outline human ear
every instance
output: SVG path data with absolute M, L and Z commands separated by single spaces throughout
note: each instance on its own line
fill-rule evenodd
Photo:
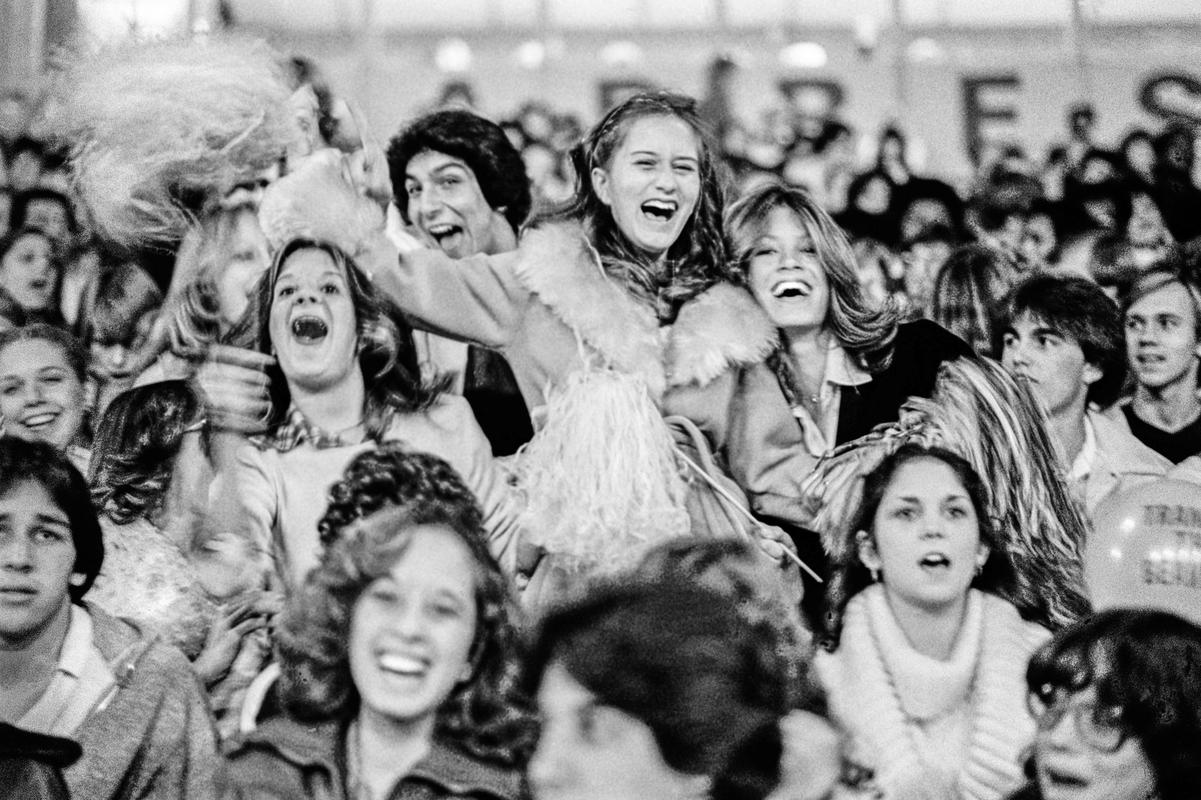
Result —
M 877 571 L 881 569 L 882 564 L 874 541 L 870 535 L 865 531 L 860 530 L 856 534 L 856 540 L 858 548 L 859 559 L 869 571 Z
M 609 186 L 607 173 L 602 167 L 592 167 L 591 175 L 594 191 L 599 199 L 605 206 L 612 206 L 611 187 Z
M 72 587 L 79 588 L 83 586 L 86 581 L 87 577 L 85 574 L 78 572 L 73 572 L 69 578 L 69 582 Z
M 977 574 L 982 570 L 988 559 L 991 553 L 991 548 L 987 543 L 982 542 L 978 545 L 976 562 Z
M 1102 378 L 1103 372 L 1099 367 L 1090 363 L 1086 363 L 1082 374 L 1083 380 L 1086 385 L 1091 385 Z

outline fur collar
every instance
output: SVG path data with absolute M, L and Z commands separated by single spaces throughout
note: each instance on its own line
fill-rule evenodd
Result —
M 641 374 L 655 397 L 660 397 L 666 384 L 657 319 L 653 310 L 638 302 L 604 272 L 598 255 L 588 242 L 581 226 L 575 223 L 546 224 L 526 231 L 520 243 L 521 256 L 515 269 L 516 277 L 533 293 L 578 337 L 600 355 L 606 364 L 624 372 Z
M 674 325 L 661 331 L 655 313 L 607 275 L 579 223 L 554 223 L 527 230 L 519 246 L 522 253 L 515 270 L 518 279 L 588 346 L 602 357 L 608 366 L 642 375 L 655 398 L 660 398 L 667 385 L 706 384 L 730 367 L 761 361 L 771 352 L 777 338 L 773 325 L 747 292 L 731 285 L 716 285 L 684 305 Z
M 978 656 L 973 660 L 971 681 L 927 684 L 928 691 L 948 691 L 948 686 L 957 687 L 960 698 L 938 698 L 937 704 L 945 708 L 957 702 L 967 707 L 970 715 L 970 730 L 963 764 L 924 764 L 915 737 L 922 736 L 921 723 L 906 713 L 900 686 L 888 665 L 901 655 L 889 652 L 887 660 L 881 650 L 886 644 L 878 629 L 894 624 L 881 587 L 873 584 L 848 603 L 841 644 L 833 654 L 819 653 L 815 664 L 829 695 L 832 713 L 851 734 L 854 758 L 875 771 L 879 784 L 894 798 L 927 796 L 931 784 L 939 774 L 952 777 L 953 785 L 944 787 L 967 800 L 999 800 L 1021 784 L 1020 755 L 1033 738 L 1034 726 L 1025 705 L 1025 665 L 1031 653 L 1050 633 L 1021 619 L 1012 605 L 1002 599 L 972 590 L 971 602 L 982 606 L 979 613 L 968 616 L 981 621 Z
M 667 358 L 669 383 L 672 387 L 691 384 L 706 385 L 729 368 L 763 361 L 772 352 L 779 338 L 774 325 L 748 292 L 729 284 L 717 284 L 683 306 L 672 329 Z

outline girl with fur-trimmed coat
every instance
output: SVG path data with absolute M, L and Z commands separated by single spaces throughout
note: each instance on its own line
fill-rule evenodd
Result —
M 434 251 L 411 250 L 399 259 L 381 253 L 373 278 L 420 328 L 494 348 L 508 359 L 539 433 L 517 458 L 516 472 L 527 502 L 524 527 L 537 547 L 527 550 L 521 570 L 528 573 L 543 552 L 556 555 L 552 569 L 539 569 L 537 596 L 562 588 L 576 569 L 620 569 L 635 563 L 647 544 L 687 533 L 729 535 L 748 521 L 737 486 L 715 467 L 700 431 L 689 420 L 663 422 L 663 396 L 675 385 L 711 380 L 730 366 L 763 360 L 773 347 L 775 332 L 748 292 L 732 284 L 720 224 L 722 202 L 711 154 L 690 99 L 662 93 L 638 95 L 612 110 L 573 152 L 580 184 L 575 203 L 560 216 L 525 231 L 516 251 L 453 261 Z M 780 541 L 765 541 L 764 549 L 777 557 L 783 555 Z

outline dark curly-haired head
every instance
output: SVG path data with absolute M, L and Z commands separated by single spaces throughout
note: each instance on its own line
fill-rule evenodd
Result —
M 518 671 L 519 642 L 514 622 L 518 615 L 506 579 L 487 547 L 480 510 L 473 495 L 453 468 L 433 455 L 407 452 L 398 444 L 387 444 L 357 456 L 331 490 L 329 510 L 318 525 L 326 552 L 286 611 L 277 636 L 277 653 L 281 668 L 281 695 L 286 708 L 304 720 L 345 719 L 355 715 L 361 702 L 350 672 L 349 633 L 355 608 L 366 587 L 387 573 L 404 556 L 416 526 L 438 526 L 453 533 L 468 548 L 475 566 L 477 626 L 471 651 L 472 677 L 458 684 L 438 711 L 435 733 L 476 756 L 510 766 L 524 763 L 536 737 L 536 722 L 520 686 Z M 377 514 L 388 514 L 387 525 L 363 524 Z
M 1094 688 L 1098 705 L 1119 710 L 1118 720 L 1125 737 L 1136 739 L 1155 776 L 1155 797 L 1165 800 L 1195 798 L 1201 782 L 1201 652 L 1201 627 L 1170 613 L 1148 609 L 1115 609 L 1100 612 L 1060 632 L 1033 655 L 1026 674 L 1030 694 L 1042 707 L 1053 706 L 1062 696 Z M 1040 756 L 1037 738 L 1033 760 Z
M 187 382 L 173 379 L 132 388 L 115 397 L 106 409 L 95 433 L 89 475 L 93 499 L 98 510 L 120 524 L 126 524 L 140 517 L 151 518 L 162 506 L 186 429 L 201 421 L 203 405 L 196 393 Z
M 610 110 L 570 153 L 577 180 L 573 202 L 557 216 L 582 220 L 590 235 L 590 239 L 606 265 L 615 264 L 633 265 L 650 277 L 639 278 L 636 273 L 627 273 L 631 278 L 647 284 L 639 288 L 652 293 L 659 287 L 651 285 L 653 279 L 661 283 L 670 277 L 670 284 L 664 287 L 669 298 L 682 303 L 718 282 L 737 278 L 727 259 L 728 249 L 722 227 L 724 196 L 718 161 L 692 98 L 668 92 L 638 93 Z M 692 215 L 666 254 L 668 264 L 664 270 L 653 266 L 651 256 L 639 250 L 620 230 L 609 207 L 598 196 L 592 174 L 594 169 L 609 170 L 616 153 L 625 141 L 631 127 L 638 120 L 656 117 L 682 120 L 694 133 L 698 149 L 700 190 Z
M 732 597 L 700 587 L 691 580 L 662 575 L 652 581 L 631 579 L 598 587 L 581 600 L 551 611 L 543 623 L 526 674 L 531 691 L 538 689 L 551 665 L 560 665 L 572 679 L 596 696 L 596 703 L 621 710 L 648 726 L 666 764 L 683 774 L 713 778 L 711 798 L 750 800 L 766 797 L 779 781 L 779 761 L 782 750 L 778 721 L 790 709 L 789 670 L 772 625 L 748 625 Z M 554 740 L 542 744 L 536 759 L 553 759 Z
M 531 206 L 531 193 L 524 162 L 500 126 L 470 111 L 459 108 L 435 112 L 419 118 L 391 140 L 387 152 L 394 202 L 406 223 L 411 223 L 406 187 L 406 167 L 415 156 L 426 151 L 438 152 L 463 161 L 474 174 L 484 198 L 492 209 L 501 211 L 514 231 L 518 230 L 529 214 Z
M 82 576 L 82 581 L 72 581 L 67 589 L 73 602 L 79 602 L 91 587 L 100 572 L 104 556 L 104 548 L 102 532 L 90 499 L 88 486 L 84 478 L 63 453 L 46 443 L 37 441 L 28 441 L 9 436 L 0 436 L 0 497 L 26 482 L 32 482 L 41 486 L 68 519 L 75 552 L 73 572 Z

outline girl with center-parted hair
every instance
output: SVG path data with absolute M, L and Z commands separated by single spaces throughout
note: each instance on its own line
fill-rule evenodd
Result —
M 91 434 L 85 405 L 87 372 L 87 355 L 78 340 L 64 329 L 45 323 L 33 323 L 22 327 L 0 330 L 0 431 L 19 438 L 44 441 L 67 455 L 78 470 L 86 472 L 90 456 Z
M 790 707 L 790 655 L 781 651 L 777 627 L 765 621 L 753 624 L 740 612 L 733 596 L 664 574 L 654 581 L 631 580 L 600 587 L 579 600 L 551 611 L 543 623 L 529 666 L 529 683 L 536 693 L 544 727 L 529 769 L 530 784 L 536 800 L 624 800 L 706 798 L 713 800 L 764 800 L 778 786 L 783 748 L 779 723 Z
M 36 227 L 23 227 L 0 238 L 0 329 L 40 322 L 59 325 L 63 323 L 58 303 L 62 268 L 54 243 L 49 234 Z
M 457 473 L 440 459 L 389 444 L 356 457 L 332 492 L 331 506 L 321 525 L 328 549 L 286 611 L 276 637 L 281 674 L 278 690 L 286 715 L 267 720 L 230 755 L 223 781 L 223 797 L 250 800 L 257 798 L 472 798 L 476 800 L 515 800 L 524 796 L 523 768 L 536 736 L 536 722 L 519 687 L 514 609 L 506 579 L 486 547 L 478 504 Z
M 533 577 L 525 597 L 553 596 L 581 568 L 631 566 L 647 544 L 686 533 L 728 535 L 747 522 L 736 510 L 726 520 L 722 497 L 738 491 L 733 484 L 716 493 L 700 471 L 706 460 L 690 449 L 704 444 L 686 434 L 687 424 L 664 425 L 664 395 L 672 386 L 709 382 L 734 365 L 761 359 L 770 349 L 774 332 L 746 292 L 732 285 L 721 221 L 723 202 L 716 161 L 691 99 L 670 93 L 642 93 L 612 108 L 572 152 L 578 183 L 569 207 L 526 228 L 515 251 L 453 260 L 412 240 L 400 257 L 381 240 L 371 253 L 373 279 L 419 328 L 498 350 L 509 362 L 538 432 L 518 459 L 517 470 L 528 501 L 525 518 L 536 535 L 519 568 Z M 693 467 L 680 458 L 672 434 L 690 450 Z M 782 556 L 778 542 L 764 548 Z M 725 478 L 704 470 L 718 485 Z
M 971 352 L 962 341 L 925 319 L 901 324 L 895 307 L 871 305 L 859 284 L 853 252 L 845 236 L 830 217 L 802 191 L 771 183 L 745 195 L 730 207 L 725 220 L 739 274 L 773 326 L 768 359 L 728 371 L 708 385 L 679 387 L 667 401 L 672 411 L 694 419 L 726 459 L 734 479 L 745 488 L 758 514 L 795 525 L 809 525 L 814 507 L 808 496 L 818 494 L 806 481 L 821 457 L 837 445 L 862 436 L 881 423 L 897 421 L 900 405 L 911 396 L 929 396 L 940 364 Z
M 300 238 L 283 245 L 260 284 L 244 322 L 230 337 L 233 344 L 271 357 L 263 378 L 272 398 L 265 433 L 238 447 L 233 467 L 220 470 L 217 495 L 228 500 L 216 503 L 217 529 L 239 531 L 257 556 L 266 556 L 286 588 L 296 586 L 319 558 L 318 526 L 330 488 L 354 456 L 382 442 L 392 441 L 445 458 L 462 475 L 482 503 L 490 545 L 499 556 L 514 537 L 509 490 L 492 459 L 491 449 L 465 401 L 418 380 L 410 342 L 402 336 L 394 317 L 345 252 L 330 244 Z M 221 404 L 209 395 L 210 413 Z
M 1031 781 L 1011 800 L 1181 800 L 1196 797 L 1201 781 L 1201 627 L 1172 614 L 1152 609 L 1105 610 L 1061 632 L 1035 654 L 1026 673 L 1030 706 L 1039 727 L 1027 769 Z
M 964 459 L 940 448 L 905 443 L 866 477 L 858 516 L 844 534 L 856 544 L 846 549 L 852 559 L 835 567 L 826 615 L 826 650 L 817 654 L 814 667 L 828 697 L 830 715 L 848 737 L 850 759 L 870 771 L 887 798 L 1000 798 L 1021 784 L 1020 756 L 1033 740 L 1035 725 L 1025 703 L 1024 676 L 1028 657 L 1051 634 L 1039 625 L 1025 621 L 1007 597 L 1013 587 L 1013 568 L 987 515 L 986 494 L 979 478 Z

